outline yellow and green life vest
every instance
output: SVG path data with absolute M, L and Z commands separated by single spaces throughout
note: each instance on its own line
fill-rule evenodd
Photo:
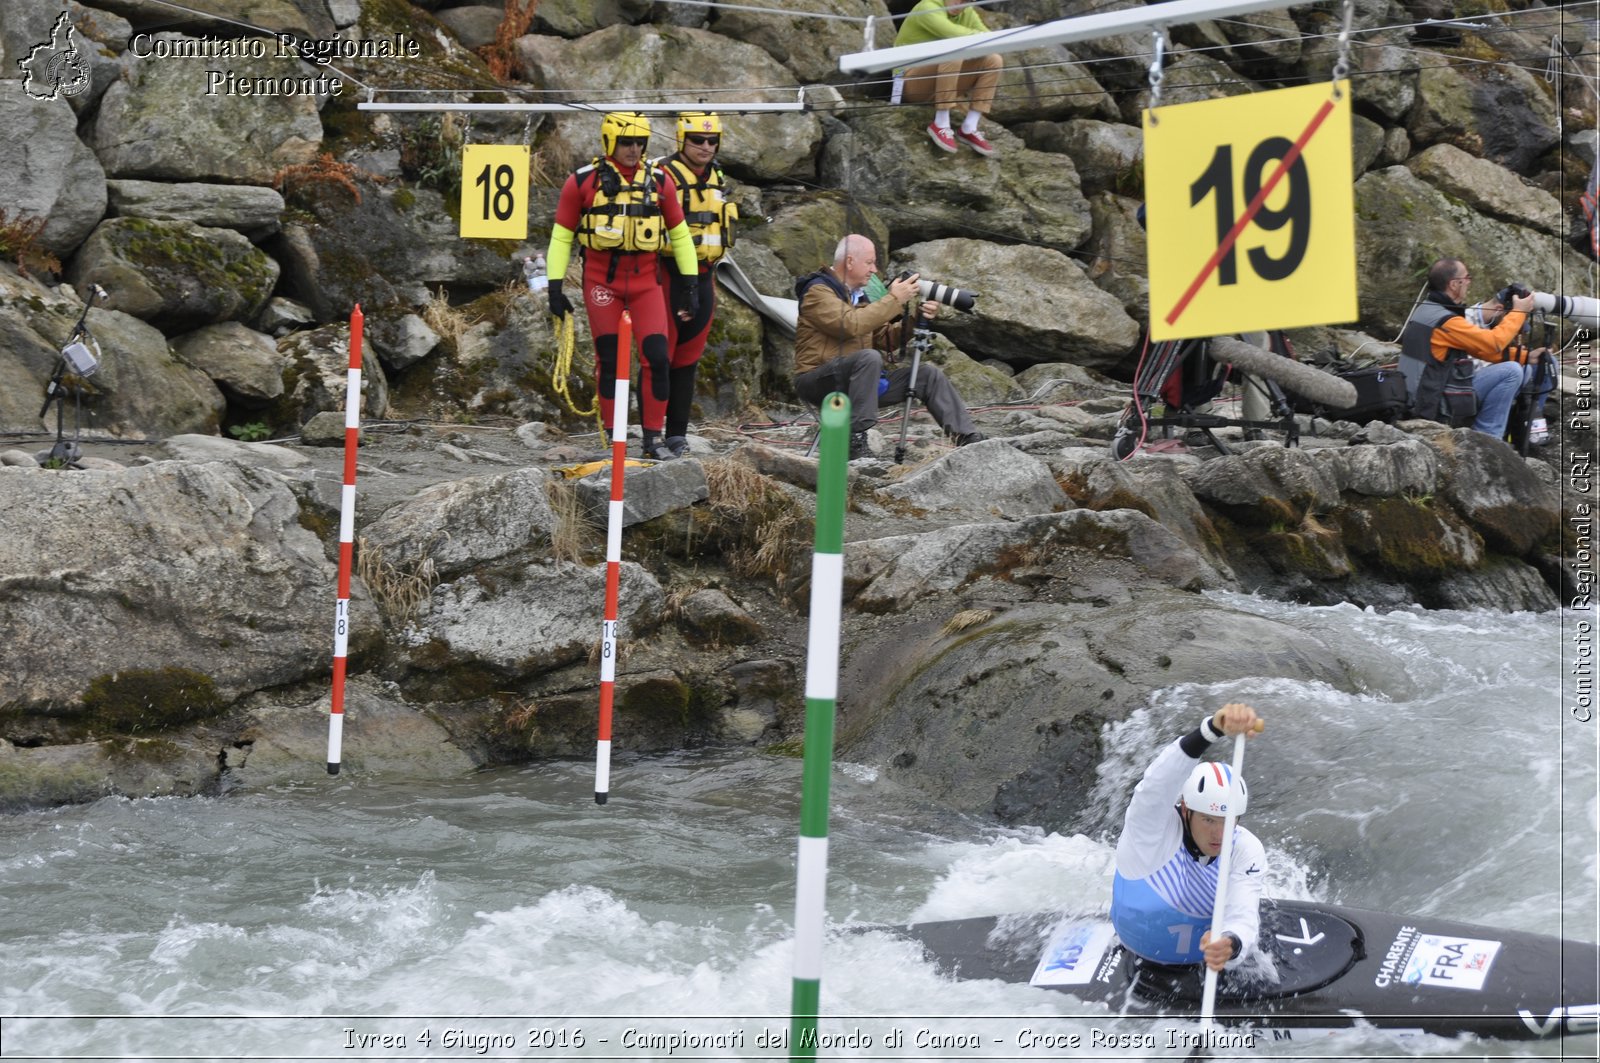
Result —
M 660 204 L 660 167 L 642 163 L 631 181 L 624 179 L 618 170 L 606 160 L 598 159 L 578 172 L 580 183 L 590 170 L 597 172 L 593 202 L 583 210 L 576 234 L 577 240 L 583 247 L 594 250 L 636 252 L 660 252 L 669 246 Z
M 701 178 L 680 156 L 672 156 L 660 162 L 676 184 L 693 240 L 697 259 L 705 263 L 715 263 L 734 244 L 733 223 L 738 217 L 738 206 L 727 198 L 721 169 L 713 163 L 708 167 L 706 178 Z

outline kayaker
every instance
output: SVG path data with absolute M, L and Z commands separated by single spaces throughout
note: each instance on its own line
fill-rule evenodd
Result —
M 1259 905 L 1267 864 L 1263 845 L 1248 829 L 1235 824 L 1228 893 L 1220 937 L 1213 941 L 1210 934 L 1227 812 L 1244 813 L 1249 795 L 1243 778 L 1236 778 L 1227 763 L 1199 761 L 1206 749 L 1224 736 L 1258 734 L 1266 725 L 1249 704 L 1229 703 L 1201 721 L 1199 727 L 1175 740 L 1149 765 L 1131 797 L 1115 854 L 1111 921 L 1122 943 L 1139 957 L 1164 964 L 1204 964 L 1217 971 L 1255 948 L 1259 929 Z

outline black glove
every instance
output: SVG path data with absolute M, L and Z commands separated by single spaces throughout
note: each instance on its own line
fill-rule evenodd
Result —
M 674 310 L 689 319 L 693 319 L 697 314 L 699 305 L 697 278 L 684 278 L 683 283 L 673 287 L 672 293 Z
M 574 312 L 572 305 L 562 292 L 562 280 L 551 279 L 548 283 L 548 304 L 551 315 L 559 319 L 570 315 Z

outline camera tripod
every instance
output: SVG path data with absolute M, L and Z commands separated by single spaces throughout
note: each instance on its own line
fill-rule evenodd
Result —
M 909 352 L 911 359 L 911 367 L 904 404 L 900 433 L 895 452 L 895 464 L 903 464 L 907 448 L 907 436 L 914 405 L 918 395 L 917 388 L 921 358 L 932 346 L 934 335 L 927 321 L 918 316 L 913 319 L 913 312 L 908 302 L 902 329 L 901 362 Z
M 47 459 L 48 466 L 54 468 L 79 468 L 81 424 L 82 378 L 92 375 L 100 363 L 81 341 L 95 342 L 87 327 L 87 314 L 96 301 L 105 297 L 105 291 L 99 285 L 93 285 L 81 315 L 63 346 L 44 392 L 44 400 L 39 415 L 41 419 L 45 417 L 52 402 L 56 403 L 56 439 Z M 65 378 L 69 370 L 80 378 L 79 384 L 72 389 L 74 400 L 74 435 L 69 442 L 64 433 Z

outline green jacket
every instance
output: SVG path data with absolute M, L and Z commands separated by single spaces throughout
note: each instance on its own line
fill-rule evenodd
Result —
M 952 17 L 943 0 L 920 0 L 903 20 L 894 42 L 896 46 L 923 43 L 960 37 L 988 31 L 975 8 L 967 5 Z

